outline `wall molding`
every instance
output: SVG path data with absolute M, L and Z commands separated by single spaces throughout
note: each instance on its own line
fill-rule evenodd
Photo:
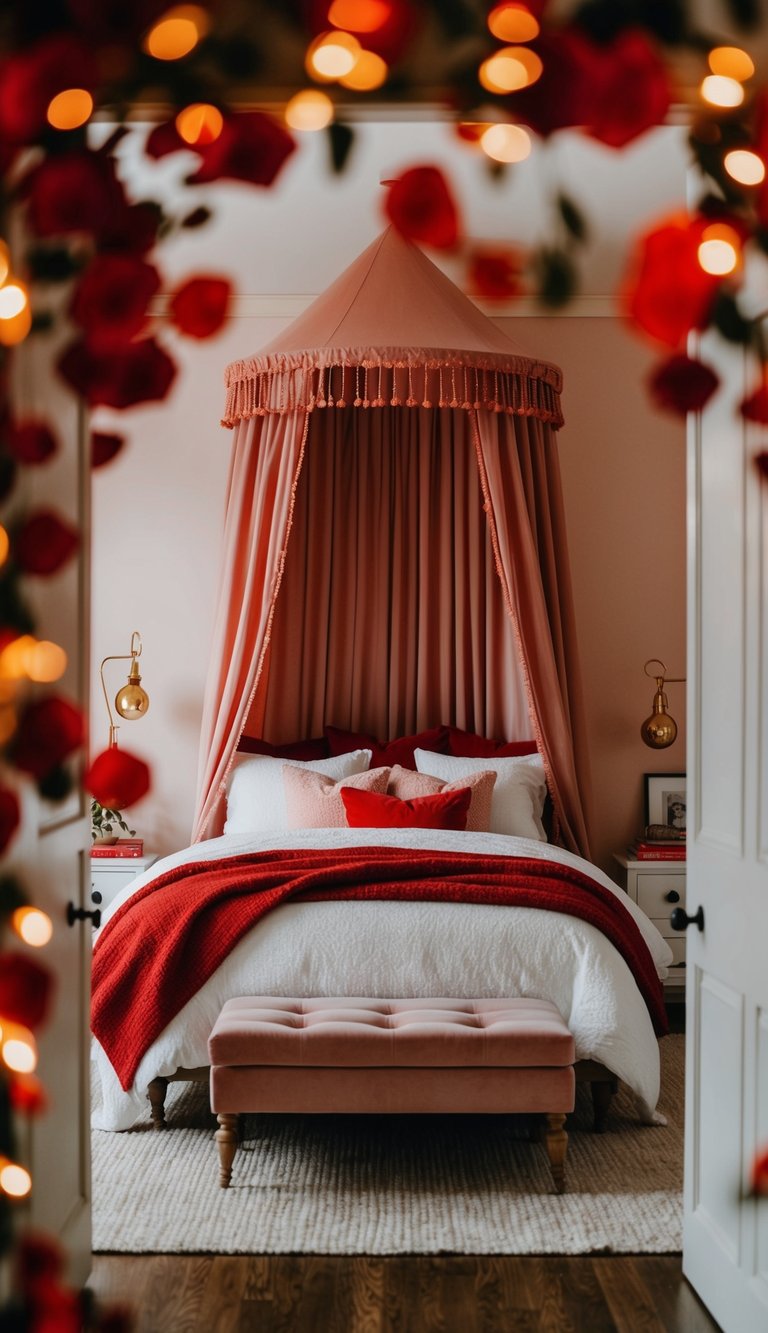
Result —
M 550 309 L 529 298 L 512 301 L 489 302 L 478 299 L 474 304 L 491 318 L 538 318 L 551 319 L 574 318 L 621 318 L 621 313 L 612 295 L 583 295 L 575 298 L 562 308 Z M 230 314 L 232 318 L 268 318 L 293 319 L 302 314 L 320 293 L 311 294 L 285 293 L 263 294 L 237 292 L 233 300 Z M 169 297 L 161 294 L 152 301 L 150 308 L 152 316 L 163 318 L 167 316 Z

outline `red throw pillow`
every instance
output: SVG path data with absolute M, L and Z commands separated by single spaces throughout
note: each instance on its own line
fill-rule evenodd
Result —
M 467 788 L 407 800 L 345 786 L 340 791 L 349 827 L 378 828 L 399 828 L 414 827 L 459 830 L 465 829 L 473 791 Z
M 365 733 L 357 733 L 328 725 L 324 728 L 330 755 L 335 756 L 359 749 L 368 749 L 372 750 L 371 767 L 399 765 L 416 771 L 414 752 L 416 748 L 426 749 L 444 754 L 448 753 L 448 729 L 444 726 L 438 726 L 417 734 L 396 738 L 387 742 L 380 742 L 375 736 Z
M 327 743 L 325 737 L 306 739 L 280 745 L 273 745 L 260 739 L 242 735 L 237 747 L 238 752 L 308 762 L 330 757 Z
M 496 758 L 521 756 L 537 753 L 537 743 L 532 740 L 508 742 L 499 742 L 449 725 L 446 729 L 448 733 L 448 753 L 457 757 L 480 758 Z M 424 746 L 420 748 L 431 748 Z

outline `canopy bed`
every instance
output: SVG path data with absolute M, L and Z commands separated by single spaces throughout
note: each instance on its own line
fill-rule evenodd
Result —
M 158 864 L 112 905 L 95 947 L 94 1023 L 104 1096 L 101 1127 L 124 1128 L 134 1121 L 148 1083 L 206 1063 L 207 1037 L 224 1002 L 233 996 L 534 997 L 555 1002 L 574 1035 L 578 1059 L 599 1061 L 634 1088 L 642 1116 L 652 1120 L 658 1092 L 657 1030 L 664 1024 L 659 979 L 671 959 L 669 948 L 642 913 L 590 861 L 585 808 L 586 758 L 555 432 L 562 423 L 559 368 L 519 355 L 510 342 L 420 251 L 388 229 L 263 353 L 229 366 L 224 424 L 234 428 L 225 521 L 223 568 L 201 734 L 199 797 L 192 846 Z M 542 824 L 546 794 L 551 802 L 549 843 Z

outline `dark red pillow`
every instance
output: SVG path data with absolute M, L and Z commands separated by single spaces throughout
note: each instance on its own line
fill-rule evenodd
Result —
M 486 758 L 495 758 L 520 756 L 538 753 L 536 742 L 532 740 L 508 742 L 500 742 L 448 725 L 448 753 L 457 757 Z
M 325 737 L 306 739 L 280 745 L 272 745 L 260 739 L 242 735 L 237 747 L 239 752 L 300 761 L 305 762 L 328 758 L 329 750 Z
M 473 791 L 466 788 L 407 800 L 358 789 L 351 786 L 341 786 L 340 791 L 349 827 L 380 828 L 401 828 L 414 827 L 459 830 L 465 829 Z
M 358 749 L 368 748 L 372 750 L 371 767 L 392 766 L 399 765 L 416 771 L 414 752 L 416 748 L 420 748 L 448 754 L 448 729 L 444 726 L 438 726 L 417 734 L 401 737 L 383 743 L 368 733 L 357 733 L 328 725 L 325 729 L 330 755 L 336 756 Z

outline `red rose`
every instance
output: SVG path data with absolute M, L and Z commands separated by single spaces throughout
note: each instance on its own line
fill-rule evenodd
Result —
M 756 1155 L 751 1168 L 751 1188 L 753 1195 L 768 1196 L 768 1148 L 765 1148 Z
M 181 332 L 191 337 L 202 339 L 214 335 L 227 321 L 232 285 L 227 279 L 199 276 L 186 281 L 172 296 L 170 306 L 170 316 L 172 321 Z
M 150 769 L 144 761 L 114 746 L 100 753 L 93 761 L 84 778 L 84 786 L 100 804 L 110 809 L 123 810 L 147 795 L 150 785 Z
M 388 187 L 385 205 L 386 213 L 390 221 L 401 234 L 410 240 L 426 244 L 436 248 L 451 248 L 456 244 L 459 233 L 459 220 L 457 208 L 445 177 L 439 169 L 432 165 L 408 169 Z
M 186 150 L 190 151 L 191 145 L 183 140 L 176 127 L 175 119 L 158 124 L 148 135 L 145 145 L 145 152 L 148 157 L 156 160 L 174 152 Z
M 677 354 L 665 361 L 653 371 L 648 381 L 651 394 L 657 406 L 684 416 L 689 412 L 702 410 L 720 384 L 719 378 L 710 367 L 683 354 Z
M 768 426 L 768 382 L 764 379 L 756 389 L 741 402 L 740 409 L 741 415 L 747 420 Z
M 176 375 L 176 366 L 168 355 L 152 337 L 105 350 L 92 348 L 84 338 L 69 344 L 59 359 L 58 370 L 67 383 L 92 406 L 101 405 L 122 409 L 141 403 L 163 400 L 166 396 Z
M 679 215 L 669 219 L 640 237 L 630 261 L 630 269 L 622 294 L 622 304 L 627 315 L 654 338 L 673 347 L 680 346 L 691 329 L 706 326 L 721 279 L 705 272 L 698 261 L 698 248 L 707 220 Z
M 134 254 L 145 254 L 155 245 L 163 211 L 156 204 L 149 202 L 130 204 L 126 203 L 122 206 L 115 206 L 111 211 L 104 226 L 98 231 L 98 244 L 102 251 L 119 251 Z
M 16 561 L 23 572 L 30 575 L 49 576 L 57 573 L 74 554 L 79 545 L 79 533 L 51 510 L 39 510 L 23 522 L 15 536 L 13 549 Z
M 762 478 L 768 478 L 768 451 L 765 450 L 758 453 L 754 456 L 754 463 L 759 473 Z
M 33 465 L 43 463 L 55 453 L 58 447 L 55 436 L 46 422 L 32 419 L 15 423 L 9 430 L 6 441 L 9 451 L 17 461 L 27 465 Z
M 82 275 L 74 291 L 69 312 L 73 320 L 87 331 L 91 345 L 130 341 L 146 324 L 148 303 L 159 289 L 160 278 L 154 266 L 133 255 L 103 254 L 94 256 Z
M 645 33 L 638 29 L 625 29 L 606 45 L 591 43 L 591 86 L 588 117 L 583 121 L 592 137 L 619 149 L 648 129 L 664 122 L 672 97 L 665 63 L 656 47 Z
M 115 434 L 98 432 L 93 432 L 91 436 L 91 466 L 93 470 L 110 462 L 120 451 L 123 447 L 125 442 L 124 438 Z
M 28 1115 L 40 1114 L 48 1110 L 48 1100 L 44 1086 L 39 1078 L 34 1074 L 22 1074 L 14 1072 L 10 1081 L 9 1096 L 11 1105 L 17 1112 Z
M 188 179 L 193 185 L 222 179 L 232 179 L 265 186 L 272 185 L 281 168 L 296 146 L 292 137 L 276 119 L 259 111 L 232 114 L 225 118 L 221 134 L 210 144 L 196 146 L 194 150 L 201 158 L 201 167 Z
M 5 852 L 19 824 L 20 816 L 20 807 L 15 792 L 3 786 L 0 790 L 0 856 Z
M 470 289 L 486 299 L 497 300 L 508 300 L 520 295 L 522 288 L 520 279 L 522 264 L 522 256 L 520 252 L 512 249 L 502 249 L 495 251 L 477 250 L 471 255 L 468 273 Z
M 22 191 L 27 200 L 27 221 L 32 231 L 41 236 L 76 233 L 97 234 L 108 225 L 111 218 L 120 214 L 126 206 L 125 197 L 110 160 L 98 154 L 82 150 L 47 156 L 25 179 Z
M 52 98 L 65 89 L 75 87 L 93 89 L 93 58 L 87 47 L 74 35 L 60 32 L 42 38 L 33 45 L 8 56 L 0 66 L 0 137 L 15 144 L 21 144 L 33 142 L 47 123 L 47 109 Z
M 85 732 L 83 716 L 80 710 L 60 696 L 49 696 L 41 700 L 28 704 L 22 712 L 12 745 L 11 756 L 16 767 L 37 779 L 42 779 L 83 744 Z
M 21 953 L 7 951 L 0 954 L 0 1016 L 12 1022 L 23 1025 L 32 1030 L 38 1028 L 46 1019 L 50 1004 L 53 980 L 51 972 L 33 958 Z
M 32 1233 L 22 1234 L 19 1240 L 16 1257 L 17 1271 L 17 1283 L 21 1293 L 26 1298 L 32 1297 L 42 1288 L 47 1288 L 56 1284 L 61 1275 L 64 1262 L 64 1254 L 57 1241 L 47 1235 Z
M 545 137 L 560 129 L 580 126 L 591 123 L 593 66 L 594 60 L 592 45 L 584 35 L 572 28 L 545 31 L 530 46 L 543 61 L 543 71 L 538 80 L 527 88 L 508 95 L 505 100 L 513 117 L 526 124 L 538 134 Z

